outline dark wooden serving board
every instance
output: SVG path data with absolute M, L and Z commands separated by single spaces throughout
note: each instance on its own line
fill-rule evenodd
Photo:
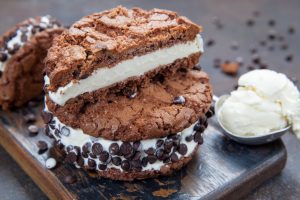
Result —
M 281 140 L 279 140 L 267 145 L 253 147 L 238 144 L 224 137 L 214 119 L 210 119 L 210 125 L 206 131 L 204 138 L 205 142 L 189 165 L 171 177 L 164 177 L 140 181 L 128 182 L 113 181 L 106 179 L 98 178 L 72 166 L 59 164 L 54 170 L 47 170 L 44 166 L 45 159 L 49 156 L 50 152 L 40 155 L 37 154 L 37 148 L 36 143 L 40 140 L 46 140 L 50 143 L 53 142 L 44 135 L 42 129 L 36 137 L 30 137 L 28 131 L 22 116 L 26 113 L 31 112 L 37 114 L 38 118 L 36 124 L 41 127 L 43 126 L 42 121 L 39 114 L 42 106 L 34 108 L 26 108 L 7 113 L 0 111 L 0 143 L 25 171 L 47 195 L 51 199 L 158 199 L 162 198 L 175 199 L 237 199 L 243 196 L 269 178 L 277 174 L 283 169 L 287 157 L 286 150 Z M 74 173 L 79 180 L 73 184 L 66 184 L 63 180 L 64 175 Z

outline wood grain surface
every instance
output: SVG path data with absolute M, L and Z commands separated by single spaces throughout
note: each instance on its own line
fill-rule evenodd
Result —
M 189 165 L 177 173 L 170 177 L 163 177 L 131 182 L 114 181 L 102 178 L 98 178 L 95 174 L 86 172 L 73 166 L 65 164 L 60 160 L 58 166 L 53 170 L 48 170 L 44 167 L 46 159 L 54 154 L 58 155 L 60 153 L 54 149 L 48 151 L 40 156 L 38 153 L 37 142 L 41 140 L 46 141 L 50 147 L 53 141 L 44 135 L 42 121 L 40 115 L 42 105 L 34 108 L 30 107 L 20 109 L 7 113 L 1 112 L 0 115 L 0 143 L 6 150 L 47 195 L 51 199 L 159 199 L 163 198 L 176 199 L 236 199 L 243 196 L 269 178 L 280 172 L 284 166 L 286 161 L 286 150 L 280 139 L 270 144 L 256 147 L 241 145 L 225 138 L 219 130 L 220 130 L 213 117 L 210 121 L 210 125 L 204 135 L 204 144 Z M 29 133 L 23 116 L 29 113 L 34 113 L 38 119 L 36 123 L 41 129 L 37 136 L 32 137 Z M 76 176 L 78 181 L 73 184 L 68 184 L 64 182 L 64 177 L 70 173 Z

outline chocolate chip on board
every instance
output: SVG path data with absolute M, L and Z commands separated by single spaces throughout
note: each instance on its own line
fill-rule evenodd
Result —
M 38 149 L 38 154 L 42 154 L 46 152 L 48 149 L 48 144 L 44 141 L 38 141 L 37 145 Z

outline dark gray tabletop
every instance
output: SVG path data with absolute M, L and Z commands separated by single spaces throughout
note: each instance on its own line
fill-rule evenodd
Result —
M 59 19 L 67 25 L 90 13 L 114 7 L 120 4 L 128 7 L 139 6 L 143 8 L 148 9 L 155 7 L 168 9 L 177 11 L 181 14 L 204 26 L 204 31 L 203 36 L 206 41 L 213 39 L 216 43 L 211 47 L 207 47 L 204 55 L 201 60 L 201 65 L 205 71 L 209 73 L 214 87 L 214 92 L 218 95 L 230 92 L 235 85 L 238 77 L 232 77 L 222 74 L 219 69 L 213 67 L 213 59 L 217 57 L 223 60 L 233 60 L 239 56 L 243 57 L 245 64 L 240 70 L 239 75 L 247 71 L 247 67 L 251 62 L 250 48 L 256 47 L 263 61 L 268 64 L 269 68 L 285 73 L 290 77 L 296 77 L 300 80 L 300 20 L 300 0 L 256 0 L 248 1 L 224 0 L 220 1 L 216 0 L 206 0 L 202 1 L 192 0 L 185 1 L 179 0 L 166 1 L 166 0 L 113 1 L 85 0 L 74 0 L 70 1 L 66 0 L 9 0 L 11 1 L 0 0 L 0 17 L 1 21 L 0 32 L 2 33 L 14 24 L 30 16 L 49 14 Z M 300 164 L 300 142 L 293 134 L 289 133 L 282 138 L 288 151 L 288 160 L 285 168 L 280 175 L 273 178 L 258 188 L 249 195 L 247 199 L 300 199 L 300 174 L 299 170 Z M 6 152 L 0 147 L 0 200 L 21 199 L 46 199 L 46 197 L 24 172 L 18 166 Z M 275 42 L 269 42 L 267 36 L 270 29 L 276 30 L 278 34 L 283 35 L 289 45 L 288 49 L 284 51 L 280 49 L 280 44 Z M 224 26 L 221 30 L 218 30 L 213 23 L 215 16 L 219 19 Z M 287 29 L 292 24 L 296 29 L 295 35 L 287 35 Z M 246 20 L 252 17 L 255 21 L 254 27 L 246 27 Z M 234 41 L 238 42 L 239 46 L 238 50 L 232 50 L 230 47 Z M 285 61 L 285 57 L 289 54 L 293 54 L 293 61 L 289 63 Z M 275 27 L 271 28 L 267 25 L 270 19 L 274 19 L 276 23 Z M 262 40 L 267 41 L 267 47 L 261 47 L 258 42 Z M 253 11 L 260 11 L 260 17 L 253 17 Z M 271 52 L 268 48 L 274 48 Z

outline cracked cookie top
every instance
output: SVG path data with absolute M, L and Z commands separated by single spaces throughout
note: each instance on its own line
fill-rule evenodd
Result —
M 209 83 L 208 75 L 204 72 L 196 70 L 187 70 L 183 69 L 170 77 L 165 77 L 161 76 L 154 80 L 146 87 L 140 87 L 134 93 L 129 96 L 120 95 L 113 93 L 101 101 L 94 103 L 89 103 L 79 110 L 75 109 L 66 110 L 62 107 L 56 107 L 54 103 L 47 99 L 46 103 L 49 110 L 62 122 L 68 126 L 80 129 L 85 133 L 95 137 L 102 137 L 110 140 L 133 141 L 161 137 L 177 133 L 190 126 L 197 121 L 198 118 L 204 115 L 208 110 L 211 104 L 212 98 L 212 89 Z
M 120 6 L 113 9 L 89 15 L 83 18 L 72 25 L 69 30 L 64 32 L 61 36 L 57 37 L 45 60 L 46 66 L 46 74 L 49 79 L 49 84 L 47 88 L 50 91 L 55 91 L 60 87 L 67 85 L 71 81 L 84 79 L 90 75 L 94 70 L 103 67 L 112 67 L 122 60 L 126 60 L 138 55 L 142 55 L 155 50 L 195 39 L 197 34 L 201 31 L 201 27 L 195 24 L 185 17 L 181 16 L 174 12 L 160 9 L 153 9 L 148 11 L 137 8 L 127 9 Z

